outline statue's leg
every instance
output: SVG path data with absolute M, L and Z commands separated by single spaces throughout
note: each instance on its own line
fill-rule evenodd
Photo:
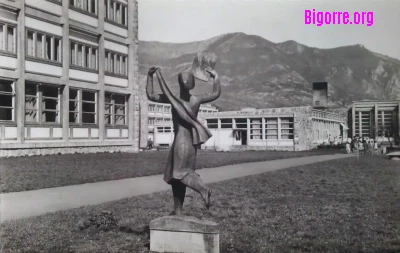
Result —
M 205 202 L 207 208 L 211 207 L 210 206 L 210 199 L 212 191 L 211 189 L 207 187 L 198 175 L 194 173 L 190 173 L 182 179 L 181 182 L 190 188 L 201 194 L 201 195 Z
M 186 192 L 186 185 L 178 181 L 177 181 L 171 184 L 174 198 L 174 210 L 172 214 L 173 215 L 182 215 L 182 210 Z

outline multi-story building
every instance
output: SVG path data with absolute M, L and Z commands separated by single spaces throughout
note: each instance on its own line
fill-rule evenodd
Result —
M 138 150 L 139 125 L 138 76 L 138 12 L 137 0 L 107 0 L 103 1 L 91 0 L 0 0 L 0 151 L 2 155 L 11 155 L 16 152 L 21 153 L 64 153 L 80 151 L 89 152 L 105 150 L 121 149 Z
M 400 137 L 400 101 L 361 101 L 357 102 L 354 102 L 349 110 L 349 116 L 348 116 L 350 131 L 352 137 L 366 137 L 374 139 L 379 142 L 383 143 L 399 145 Z
M 147 137 L 143 138 L 145 140 L 149 138 L 153 140 L 155 146 L 169 146 L 172 144 L 174 136 L 172 122 L 171 105 L 169 104 L 156 103 L 148 101 L 147 104 L 148 108 L 147 109 Z M 217 108 L 209 104 L 205 104 L 200 106 L 199 113 L 199 118 L 207 114 L 210 114 L 218 112 Z M 142 127 L 146 127 L 145 125 Z

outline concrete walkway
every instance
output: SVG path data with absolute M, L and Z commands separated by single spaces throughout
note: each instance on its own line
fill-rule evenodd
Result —
M 85 184 L 21 192 L 1 194 L 0 219 L 1 222 L 8 220 L 18 219 L 27 217 L 36 216 L 47 213 L 76 208 L 88 205 L 94 205 L 135 196 L 162 191 L 170 189 L 170 186 L 163 181 L 163 175 L 151 176 Z M 295 158 L 250 163 L 203 169 L 196 171 L 206 183 L 210 183 L 242 177 L 297 166 L 305 165 L 325 161 L 349 157 L 354 155 L 339 154 L 334 155 L 326 155 Z

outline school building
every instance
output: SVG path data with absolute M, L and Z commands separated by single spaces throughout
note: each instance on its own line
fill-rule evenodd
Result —
M 138 7 L 136 0 L 108 0 L 104 1 L 90 0 L 1 0 L 0 5 L 0 155 L 5 156 L 13 154 L 36 154 L 120 150 L 138 151 L 139 126 L 138 75 Z
M 347 139 L 347 135 L 346 116 L 319 109 L 315 109 L 311 106 L 304 106 L 302 107 L 292 107 L 261 109 L 253 109 L 249 108 L 239 111 L 235 111 L 219 112 L 212 115 L 205 115 L 205 119 L 208 127 L 213 135 L 203 146 L 205 149 L 227 150 L 276 150 L 297 151 L 308 150 L 316 148 L 319 144 L 326 143 L 337 138 Z
M 394 144 L 399 145 L 400 133 L 400 101 L 365 101 L 354 102 L 348 112 L 348 123 L 350 130 L 350 135 L 353 137 L 368 137 L 384 144 Z

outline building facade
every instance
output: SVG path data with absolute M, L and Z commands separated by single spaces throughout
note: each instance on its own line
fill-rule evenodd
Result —
M 358 102 L 354 102 L 349 110 L 348 115 L 350 131 L 352 137 L 366 137 L 374 139 L 379 142 L 386 143 L 390 143 L 399 145 L 400 133 L 400 101 L 362 101 Z
M 156 102 L 147 101 L 146 106 L 147 104 L 147 122 L 142 121 L 142 127 L 148 130 L 140 133 L 144 135 L 141 139 L 141 146 L 144 148 L 149 138 L 153 141 L 155 147 L 159 146 L 163 147 L 167 147 L 171 145 L 174 139 L 174 138 L 171 109 L 171 104 L 154 103 Z M 200 106 L 199 113 L 200 118 L 207 114 L 212 114 L 218 112 L 217 108 L 209 104 L 205 104 Z
M 253 109 L 247 108 L 241 111 L 234 111 L 220 112 L 205 116 L 206 123 L 213 135 L 204 145 L 205 149 L 228 150 L 283 150 L 294 151 L 309 150 L 317 147 L 318 145 L 340 137 L 347 139 L 347 135 L 346 116 L 313 109 L 310 105 L 304 107 L 293 107 L 262 109 Z
M 0 151 L 3 156 L 15 153 L 43 154 L 48 153 L 90 152 L 125 149 L 137 151 L 139 134 L 138 69 L 138 8 L 136 0 L 108 0 L 104 1 L 90 0 L 0 0 Z

